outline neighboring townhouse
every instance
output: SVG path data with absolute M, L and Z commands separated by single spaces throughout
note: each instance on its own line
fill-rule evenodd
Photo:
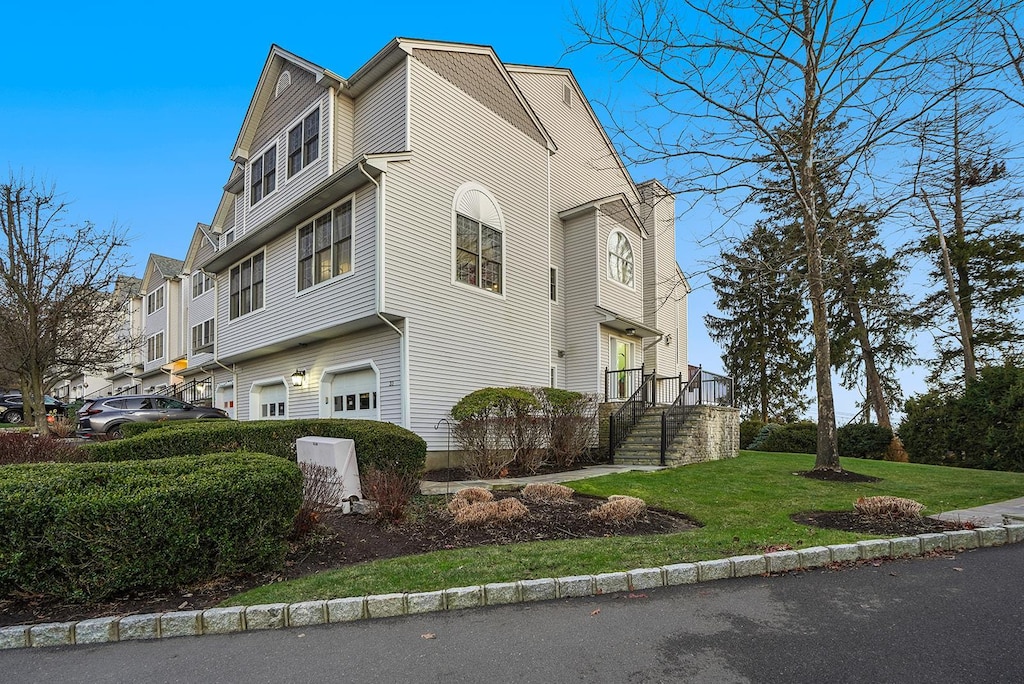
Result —
M 141 375 L 144 390 L 164 382 L 202 382 L 213 403 L 242 420 L 312 417 L 364 418 L 398 423 L 424 436 L 431 451 L 444 451 L 449 444 L 442 420 L 461 397 L 485 386 L 556 386 L 622 401 L 636 390 L 642 365 L 664 379 L 670 402 L 687 379 L 686 296 L 689 288 L 675 258 L 674 196 L 656 180 L 635 185 L 570 70 L 503 64 L 490 47 L 395 38 L 348 79 L 273 45 L 231 153 L 233 165 L 211 224 L 197 226 L 184 262 L 152 256 L 142 283 L 146 358 Z
M 141 284 L 142 316 L 142 369 L 135 374 L 135 382 L 143 392 L 160 392 L 181 381 L 179 373 L 185 366 L 185 347 L 183 343 L 182 288 L 183 261 L 154 254 L 149 257 Z
M 107 378 L 108 387 L 98 391 L 92 389 L 85 394 L 86 397 L 118 393 L 138 391 L 138 376 L 142 373 L 145 350 L 143 339 L 143 314 L 144 299 L 142 293 L 142 279 L 129 276 L 119 276 L 115 284 L 114 294 L 123 304 L 123 314 L 119 336 L 124 343 L 125 352 L 122 358 L 111 368 Z

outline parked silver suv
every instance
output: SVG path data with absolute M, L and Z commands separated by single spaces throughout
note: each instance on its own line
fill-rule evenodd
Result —
M 197 406 L 162 395 L 125 395 L 119 396 L 103 397 L 87 401 L 77 413 L 79 424 L 77 431 L 78 437 L 92 437 L 98 435 L 106 435 L 113 438 L 122 438 L 121 426 L 127 422 L 153 422 L 192 419 L 226 419 L 230 417 L 225 411 L 215 408 Z

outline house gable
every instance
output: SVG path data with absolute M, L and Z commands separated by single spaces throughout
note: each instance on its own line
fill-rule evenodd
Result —
M 414 57 L 443 78 L 497 114 L 523 133 L 540 144 L 547 146 L 550 142 L 535 114 L 530 111 L 522 95 L 490 50 L 475 53 L 458 50 L 415 47 L 410 51 Z
M 339 87 L 345 82 L 340 77 L 275 45 L 272 45 L 259 79 L 231 156 L 232 160 L 245 162 L 257 151 L 258 137 L 262 123 L 271 107 L 271 114 L 277 114 L 292 101 L 292 96 L 285 97 L 280 106 L 270 107 L 272 103 L 290 90 L 297 94 L 309 88 L 308 78 L 320 88 Z M 278 87 L 278 80 L 285 69 L 289 71 L 290 84 L 281 91 Z

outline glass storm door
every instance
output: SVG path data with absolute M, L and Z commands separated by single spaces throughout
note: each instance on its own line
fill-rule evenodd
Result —
M 628 369 L 632 368 L 633 344 L 621 339 L 610 337 L 610 348 L 612 367 L 615 372 L 613 380 L 613 399 L 627 399 L 631 394 L 631 384 Z

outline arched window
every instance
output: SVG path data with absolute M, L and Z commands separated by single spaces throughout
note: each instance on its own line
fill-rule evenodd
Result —
M 608 241 L 608 278 L 627 286 L 632 287 L 634 283 L 634 266 L 633 251 L 629 239 L 623 232 L 616 230 L 610 234 Z
M 503 222 L 498 204 L 486 189 L 476 183 L 467 183 L 460 187 L 455 195 L 453 204 L 454 224 L 454 276 L 456 281 L 481 288 L 499 294 L 503 291 L 503 258 L 504 254 L 503 233 Z

